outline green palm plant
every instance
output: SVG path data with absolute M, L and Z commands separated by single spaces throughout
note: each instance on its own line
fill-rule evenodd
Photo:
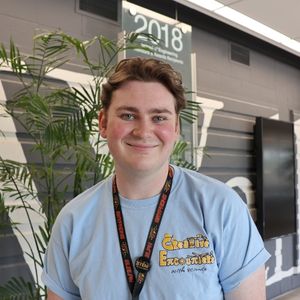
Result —
M 0 67 L 7 67 L 19 80 L 21 87 L 5 106 L 6 113 L 21 125 L 34 142 L 31 151 L 39 156 L 40 160 L 37 164 L 17 162 L 0 158 L 0 212 L 1 228 L 11 225 L 26 242 L 29 250 L 26 254 L 33 261 L 35 278 L 32 282 L 28 282 L 21 278 L 14 277 L 0 288 L 0 299 L 46 299 L 46 289 L 39 280 L 39 271 L 43 266 L 43 258 L 51 233 L 51 229 L 57 215 L 66 202 L 68 198 L 72 198 L 90 186 L 109 176 L 113 171 L 113 161 L 109 153 L 105 151 L 105 142 L 101 138 L 98 131 L 97 117 L 102 104 L 99 99 L 102 83 L 115 65 L 120 52 L 128 49 L 140 47 L 137 41 L 138 35 L 134 33 L 126 35 L 120 40 L 112 41 L 102 36 L 97 36 L 87 41 L 82 41 L 62 32 L 54 32 L 39 35 L 34 38 L 33 54 L 29 55 L 22 55 L 12 40 L 8 49 L 2 44 L 0 48 Z M 71 88 L 62 82 L 51 80 L 51 72 L 76 62 L 84 67 L 84 72 L 90 75 L 90 83 Z M 19 228 L 19 224 L 14 223 L 9 217 L 10 213 L 18 209 L 22 209 L 28 220 L 33 241 L 33 245 Z M 185 141 L 179 141 L 175 148 L 172 162 L 186 167 L 193 168 L 192 164 L 185 161 L 182 157 L 187 145 Z M 182 119 L 191 123 L 194 119 L 194 111 L 197 107 L 194 102 L 189 102 L 189 106 L 182 114 Z M 37 215 L 43 220 L 39 227 L 35 229 L 31 216 L 32 212 Z M 7 206 L 4 201 L 8 198 L 14 199 L 16 204 Z M 58 164 L 63 164 L 65 168 L 58 168 Z M 155 39 L 152 35 L 147 38 Z

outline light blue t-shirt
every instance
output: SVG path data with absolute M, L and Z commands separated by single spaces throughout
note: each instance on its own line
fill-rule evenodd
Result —
M 223 293 L 234 289 L 240 282 L 265 263 L 269 256 L 245 204 L 231 188 L 216 180 L 191 171 L 174 166 L 175 172 L 172 188 L 167 206 L 160 226 L 151 261 L 151 267 L 140 295 L 140 300 L 166 299 L 195 299 L 216 300 L 223 299 Z M 47 287 L 65 300 L 82 299 L 86 300 L 97 299 L 131 299 L 121 256 L 112 199 L 112 176 L 84 192 L 66 205 L 59 215 L 54 226 L 45 259 L 45 266 L 42 278 Z M 132 261 L 142 255 L 149 229 L 159 196 L 148 199 L 136 200 L 120 199 Z

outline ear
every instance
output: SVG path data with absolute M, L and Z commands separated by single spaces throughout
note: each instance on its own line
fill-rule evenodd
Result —
M 101 137 L 106 138 L 107 136 L 107 131 L 106 133 L 107 125 L 107 112 L 105 110 L 101 109 L 99 113 L 99 118 L 98 116 L 99 124 L 99 130 Z

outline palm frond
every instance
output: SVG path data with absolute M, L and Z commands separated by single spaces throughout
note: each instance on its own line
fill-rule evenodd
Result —
M 178 141 L 177 141 L 173 149 L 173 151 L 171 157 L 170 162 L 178 166 L 186 168 L 192 170 L 197 170 L 196 166 L 184 159 L 184 154 L 187 149 L 188 145 L 188 144 L 186 141 L 180 140 Z
M 0 299 L 3 300 L 25 300 L 29 299 L 31 300 L 35 299 L 35 287 L 33 283 L 28 281 L 26 281 L 21 277 L 12 277 L 5 285 L 1 286 L 0 287 Z
M 19 49 L 17 48 L 12 40 L 10 40 L 10 46 L 9 61 L 9 65 L 12 69 L 14 73 L 20 76 L 22 73 L 26 71 L 26 67 L 20 53 Z
M 198 113 L 200 110 L 200 108 L 199 103 L 188 99 L 186 108 L 181 111 L 180 116 L 181 120 L 183 120 L 191 124 L 192 123 L 194 123 L 198 118 Z
M 27 194 L 34 195 L 33 190 L 33 181 L 32 176 L 26 164 L 10 160 L 4 160 L 1 156 L 0 159 L 0 180 L 3 184 L 3 185 L 0 190 L 3 190 L 7 192 L 12 192 L 8 190 L 10 185 L 11 185 L 12 178 L 22 184 L 22 186 L 26 188 Z M 15 191 L 14 187 L 11 191 Z
M 2 66 L 4 64 L 8 65 L 9 63 L 8 54 L 4 45 L 4 44 L 1 43 L 0 48 L 0 66 Z

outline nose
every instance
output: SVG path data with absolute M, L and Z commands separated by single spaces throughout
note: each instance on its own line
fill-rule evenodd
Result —
M 146 138 L 150 136 L 152 128 L 152 126 L 150 122 L 144 119 L 137 121 L 136 123 L 132 133 L 133 133 L 134 136 L 141 138 Z

